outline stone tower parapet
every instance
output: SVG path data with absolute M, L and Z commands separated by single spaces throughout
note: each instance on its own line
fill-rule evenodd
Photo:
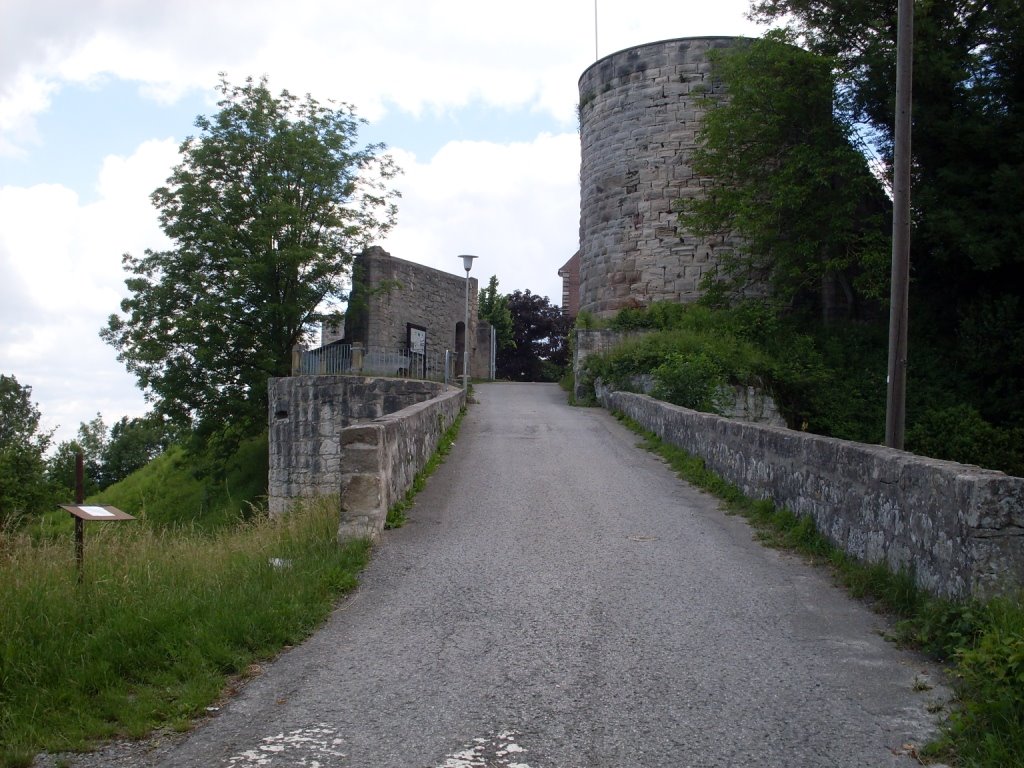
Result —
M 703 116 L 713 101 L 723 98 L 723 87 L 712 80 L 708 53 L 714 49 L 731 47 L 742 37 L 693 37 L 644 44 L 609 55 L 589 67 L 579 79 L 581 152 L 580 283 L 580 310 L 607 317 L 625 306 L 638 306 L 661 300 L 687 302 L 699 299 L 701 277 L 716 263 L 715 249 L 729 243 L 704 242 L 678 227 L 675 200 L 702 195 L 712 181 L 696 177 L 689 163 Z

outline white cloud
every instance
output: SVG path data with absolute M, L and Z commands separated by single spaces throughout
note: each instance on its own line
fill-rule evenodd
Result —
M 170 102 L 192 89 L 209 89 L 223 70 L 235 81 L 245 76 L 270 75 L 274 84 L 326 98 L 338 98 L 356 104 L 364 117 L 378 120 L 388 108 L 416 115 L 425 110 L 447 111 L 475 100 L 500 108 L 534 107 L 571 122 L 579 74 L 594 60 L 594 3 L 589 0 L 521 0 L 515 3 L 489 3 L 470 0 L 364 3 L 351 0 L 293 0 L 285 10 L 276 0 L 179 0 L 155 3 L 144 0 L 80 0 L 76 2 L 12 0 L 0 8 L 0 84 L 0 146 L 11 150 L 24 141 L 33 116 L 47 107 L 49 96 L 65 82 L 83 83 L 105 75 L 139 84 L 144 95 Z M 724 0 L 711 4 L 694 0 L 638 0 L 628 3 L 597 2 L 600 56 L 630 45 L 674 37 L 716 34 L 754 34 L 757 28 L 742 18 L 748 0 Z
M 35 144 L 37 140 L 34 116 L 50 107 L 51 96 L 57 87 L 53 82 L 49 82 L 26 71 L 21 71 L 8 81 L 6 86 L 0 89 L 0 157 L 19 157 L 25 155 L 25 147 Z
M 561 300 L 561 283 L 556 271 L 577 249 L 579 140 L 575 132 L 553 136 L 543 135 L 528 143 L 452 142 L 425 163 L 399 149 L 392 152 L 405 173 L 398 180 L 403 196 L 399 204 L 399 225 L 383 245 L 392 255 L 455 273 L 462 272 L 458 254 L 471 253 L 479 256 L 472 275 L 484 283 L 490 275 L 497 274 L 503 293 L 523 288 L 551 298 L 557 305 Z
M 14 374 L 22 385 L 30 385 L 48 427 L 60 426 L 58 440 L 72 437 L 79 424 L 101 411 L 111 422 L 123 415 L 137 415 L 146 410 L 133 379 L 115 359 L 117 353 L 99 339 L 98 331 L 125 294 L 120 256 L 125 252 L 139 253 L 147 247 L 161 247 L 166 243 L 147 195 L 164 180 L 177 158 L 177 145 L 171 141 L 143 143 L 130 157 L 106 157 L 98 182 L 99 199 L 83 206 L 74 192 L 58 185 L 0 188 L 0 279 L 6 299 L 0 305 L 0 370 Z

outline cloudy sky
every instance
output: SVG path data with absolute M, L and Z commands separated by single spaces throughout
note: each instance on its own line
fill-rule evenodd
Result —
M 398 0 L 288 0 L 0 0 L 0 371 L 31 387 L 47 428 L 57 428 L 56 439 L 71 439 L 80 423 L 101 412 L 107 423 L 146 412 L 141 391 L 97 333 L 125 295 L 120 255 L 166 246 L 148 195 L 166 179 L 197 115 L 214 113 L 218 72 L 239 84 L 247 76 L 268 76 L 270 88 L 352 103 L 368 122 L 361 135 L 365 142 L 383 141 L 401 168 L 398 226 L 383 244 L 394 256 L 462 274 L 458 253 L 479 254 L 473 277 L 498 276 L 503 292 L 526 288 L 560 303 L 561 289 L 556 270 L 577 249 L 579 148 L 575 115 L 578 77 L 595 59 L 595 6 L 598 57 L 641 43 L 677 37 L 760 33 L 745 17 L 747 0 Z

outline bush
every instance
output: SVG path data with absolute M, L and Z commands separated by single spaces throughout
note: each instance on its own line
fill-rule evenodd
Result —
M 655 383 L 654 396 L 683 406 L 711 412 L 720 412 L 728 400 L 726 389 L 731 385 L 751 386 L 773 390 L 779 374 L 788 371 L 787 366 L 772 357 L 754 339 L 779 335 L 765 326 L 769 319 L 755 307 L 732 310 L 717 310 L 698 304 L 684 305 L 665 303 L 656 303 L 645 309 L 623 309 L 611 324 L 621 330 L 651 329 L 650 333 L 626 340 L 608 354 L 587 358 L 580 381 L 589 388 L 598 377 L 617 389 L 632 390 L 635 377 L 653 375 Z
M 699 410 L 720 412 L 722 404 L 712 383 L 756 387 L 771 394 L 789 426 L 832 437 L 872 444 L 883 442 L 886 416 L 887 331 L 883 324 L 859 322 L 835 322 L 824 324 L 795 314 L 781 315 L 769 303 L 753 300 L 724 308 L 701 304 L 655 303 L 645 308 L 624 308 L 609 324 L 622 331 L 648 330 L 647 334 L 629 339 L 605 355 L 587 358 L 579 383 L 589 388 L 598 377 L 617 389 L 632 390 L 637 377 L 654 375 L 654 396 Z M 987 467 L 1024 477 L 1024 427 L 1014 423 L 996 424 L 982 416 L 977 384 L 951 368 L 947 347 L 926 336 L 916 340 L 907 384 L 907 448 L 919 454 Z
M 907 448 L 921 455 L 978 465 L 988 468 L 999 469 L 1018 476 L 1024 476 L 1024 429 L 999 428 L 986 421 L 974 407 L 961 404 L 929 411 L 911 425 L 907 432 L 906 441 Z
M 662 400 L 695 410 L 714 413 L 722 413 L 729 401 L 725 372 L 720 364 L 704 351 L 688 356 L 673 352 L 653 371 L 654 385 L 652 396 Z
M 1024 766 L 1024 612 L 1019 602 L 1002 599 L 989 603 L 984 609 L 986 621 L 975 638 L 959 647 L 955 671 L 960 705 L 953 714 L 941 750 L 956 757 L 958 764 L 969 766 Z

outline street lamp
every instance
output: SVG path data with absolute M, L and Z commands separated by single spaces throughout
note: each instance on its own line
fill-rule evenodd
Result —
M 467 390 L 468 386 L 469 324 L 469 274 L 472 267 L 472 262 L 478 256 L 470 255 L 461 255 L 463 262 L 463 267 L 466 271 L 465 298 L 464 346 L 463 373 L 463 388 Z

